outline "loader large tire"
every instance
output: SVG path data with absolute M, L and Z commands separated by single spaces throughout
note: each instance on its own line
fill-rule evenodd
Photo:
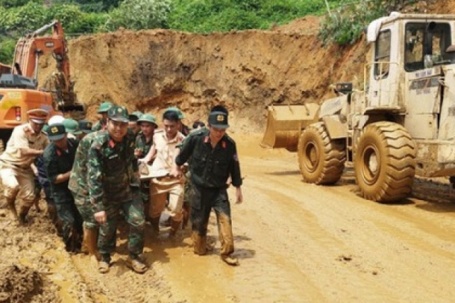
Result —
M 4 152 L 5 146 L 3 139 L 0 139 L 0 155 Z
M 345 140 L 331 140 L 322 122 L 320 122 L 308 126 L 302 133 L 299 139 L 298 146 L 298 160 L 301 173 L 305 182 L 310 183 L 314 183 L 320 185 L 328 185 L 335 184 L 340 178 L 343 172 L 346 159 L 345 144 Z
M 378 122 L 366 126 L 359 138 L 355 151 L 354 165 L 356 181 L 364 198 L 375 201 L 382 202 L 390 202 L 402 199 L 410 195 L 415 173 L 415 145 L 411 137 L 404 127 L 398 124 L 391 122 Z

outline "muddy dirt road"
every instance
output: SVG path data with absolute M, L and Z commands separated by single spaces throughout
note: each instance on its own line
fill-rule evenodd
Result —
M 178 241 L 165 240 L 166 230 L 161 231 L 162 240 L 157 242 L 147 240 L 145 254 L 152 268 L 144 275 L 133 274 L 125 265 L 126 249 L 124 237 L 120 237 L 118 252 L 114 257 L 115 263 L 107 275 L 98 274 L 94 261 L 83 255 L 70 256 L 65 250 L 42 213 L 33 212 L 31 226 L 16 228 L 0 212 L 1 254 L 0 269 L 12 265 L 31 268 L 41 274 L 44 282 L 30 302 L 165 302 L 445 302 L 452 302 L 455 294 L 455 235 L 455 193 L 443 182 L 438 183 L 421 180 L 415 183 L 415 196 L 399 204 L 384 205 L 367 201 L 357 196 L 352 174 L 349 170 L 338 186 L 322 187 L 302 183 L 297 167 L 296 155 L 283 150 L 264 150 L 259 147 L 260 135 L 249 137 L 233 134 L 239 145 L 241 165 L 245 177 L 244 190 L 245 203 L 232 206 L 236 251 L 241 263 L 239 267 L 230 267 L 221 262 L 218 255 L 219 241 L 213 254 L 201 258 L 192 254 L 188 230 L 183 231 Z M 211 221 L 209 236 L 215 241 L 217 234 L 216 225 Z M 7 297 L 8 292 L 0 288 L 0 299 Z M 20 284 L 24 277 L 16 277 Z M 6 279 L 0 276 L 0 283 Z

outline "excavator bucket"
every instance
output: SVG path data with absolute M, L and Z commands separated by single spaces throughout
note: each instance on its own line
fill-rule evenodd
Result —
M 303 129 L 310 124 L 315 122 L 318 118 L 319 105 L 314 103 L 311 103 L 303 105 L 272 105 L 267 108 L 268 113 L 267 126 L 261 145 L 262 147 L 273 148 L 286 148 L 287 150 L 292 152 L 297 150 L 298 141 L 302 130 Z

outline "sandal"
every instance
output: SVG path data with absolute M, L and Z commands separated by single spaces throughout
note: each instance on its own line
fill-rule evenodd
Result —
M 108 262 L 103 260 L 102 260 L 98 262 L 98 269 L 99 273 L 105 274 L 105 273 L 109 272 L 109 266 L 110 266 Z
M 141 274 L 145 273 L 148 269 L 145 263 L 138 259 L 130 259 L 130 262 L 128 262 L 129 267 L 134 271 L 137 273 Z

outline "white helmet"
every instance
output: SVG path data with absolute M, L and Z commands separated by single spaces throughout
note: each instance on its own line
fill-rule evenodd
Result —
M 59 115 L 55 115 L 51 117 L 48 121 L 48 125 L 52 125 L 58 123 L 64 123 L 62 122 L 66 119 L 63 116 Z

